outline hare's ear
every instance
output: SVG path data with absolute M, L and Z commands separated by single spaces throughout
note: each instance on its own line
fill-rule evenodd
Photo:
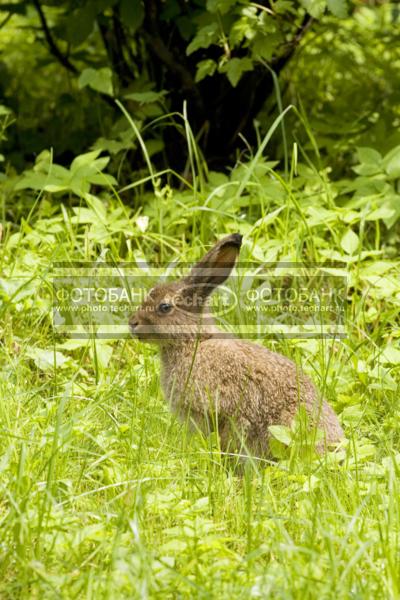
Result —
M 242 236 L 239 234 L 231 234 L 221 240 L 197 263 L 193 267 L 188 275 L 182 281 L 188 292 L 191 287 L 198 294 L 204 297 L 208 296 L 213 290 L 216 287 L 222 283 L 229 277 L 239 253 L 242 242 Z

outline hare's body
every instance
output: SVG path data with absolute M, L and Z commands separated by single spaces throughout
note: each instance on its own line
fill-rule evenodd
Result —
M 234 234 L 220 241 L 192 270 L 189 275 L 179 282 L 155 287 L 130 322 L 132 333 L 142 340 L 159 343 L 161 354 L 163 391 L 173 411 L 183 419 L 192 422 L 205 432 L 218 429 L 221 447 L 225 451 L 249 450 L 254 455 L 267 456 L 269 449 L 269 426 L 274 425 L 290 425 L 302 405 L 306 410 L 308 423 L 323 431 L 324 439 L 318 443 L 318 450 L 337 444 L 344 435 L 334 411 L 318 394 L 310 379 L 300 371 L 292 361 L 257 344 L 237 339 L 224 339 L 206 309 L 206 301 L 213 289 L 228 277 L 237 257 L 241 243 L 241 236 Z
M 344 436 L 332 407 L 318 397 L 315 387 L 309 378 L 299 371 L 294 363 L 285 357 L 258 345 L 240 340 L 210 338 L 197 341 L 187 341 L 180 344 L 170 344 L 163 347 L 161 355 L 162 365 L 162 385 L 165 396 L 174 412 L 183 420 L 193 421 L 205 433 L 217 428 L 219 432 L 222 450 L 238 450 L 238 440 L 242 439 L 246 448 L 258 456 L 267 456 L 269 451 L 269 425 L 290 425 L 302 404 L 305 408 L 311 422 L 324 431 L 324 439 L 319 446 L 332 446 Z

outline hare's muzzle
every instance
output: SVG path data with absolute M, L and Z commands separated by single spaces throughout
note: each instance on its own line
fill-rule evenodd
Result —
M 131 334 L 133 335 L 137 335 L 137 330 L 139 326 L 139 322 L 137 318 L 134 316 L 129 319 L 129 329 Z

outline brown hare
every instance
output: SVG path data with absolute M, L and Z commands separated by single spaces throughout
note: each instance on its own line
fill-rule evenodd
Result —
M 324 433 L 316 447 L 319 452 L 340 442 L 345 437 L 336 415 L 327 402 L 319 398 L 313 383 L 291 360 L 260 345 L 239 339 L 225 338 L 215 325 L 207 305 L 209 296 L 215 288 L 227 279 L 239 254 L 243 236 L 238 234 L 232 234 L 222 239 L 194 266 L 186 277 L 173 283 L 158 285 L 151 290 L 142 305 L 129 320 L 131 333 L 141 340 L 156 342 L 160 347 L 162 371 L 161 379 L 163 391 L 173 411 L 182 418 L 190 421 L 206 433 L 213 429 L 218 429 L 221 449 L 226 452 L 248 452 L 254 456 L 269 457 L 270 425 L 283 425 L 290 426 L 300 407 L 304 406 L 309 422 L 315 425 Z

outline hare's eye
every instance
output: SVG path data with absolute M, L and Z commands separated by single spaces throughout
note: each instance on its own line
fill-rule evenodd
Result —
M 172 308 L 172 304 L 171 304 L 163 302 L 159 304 L 158 308 L 158 312 L 165 314 L 169 312 Z

